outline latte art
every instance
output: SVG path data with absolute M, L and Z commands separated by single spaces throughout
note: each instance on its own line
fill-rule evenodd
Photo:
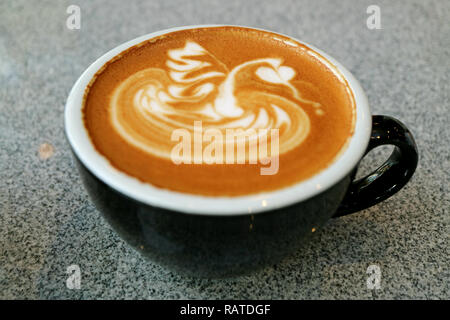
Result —
M 204 130 L 211 128 L 221 130 L 225 138 L 226 129 L 243 129 L 242 134 L 231 141 L 226 140 L 224 144 L 236 144 L 241 138 L 248 142 L 264 139 L 270 146 L 270 129 L 279 129 L 279 154 L 285 153 L 302 143 L 308 135 L 311 126 L 309 117 L 303 109 L 303 105 L 308 104 L 320 110 L 320 104 L 303 98 L 300 91 L 291 82 L 297 73 L 293 68 L 283 65 L 282 58 L 260 58 L 244 62 L 230 69 L 212 54 L 195 42 L 187 41 L 184 47 L 169 50 L 165 68 L 149 68 L 138 72 L 129 77 L 114 90 L 111 101 L 111 120 L 118 133 L 130 143 L 144 151 L 156 156 L 170 159 L 173 146 L 171 136 L 175 129 L 186 129 L 194 135 L 194 120 L 201 120 Z M 212 163 L 207 159 L 202 159 L 207 163 Z
M 94 147 L 120 173 L 156 187 L 186 193 L 208 196 L 240 196 L 281 189 L 309 178 L 328 167 L 345 147 L 353 132 L 355 115 L 354 100 L 351 91 L 338 70 L 317 52 L 293 39 L 269 32 L 247 28 L 225 27 L 204 27 L 175 31 L 151 38 L 127 49 L 106 63 L 95 75 L 86 89 L 83 105 L 84 124 Z

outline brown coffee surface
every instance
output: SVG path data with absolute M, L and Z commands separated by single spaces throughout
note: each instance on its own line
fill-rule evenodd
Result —
M 177 31 L 148 40 L 125 51 L 107 63 L 95 76 L 86 90 L 83 109 L 85 126 L 96 149 L 117 169 L 144 182 L 159 187 L 186 193 L 214 196 L 236 196 L 280 189 L 309 178 L 329 166 L 344 149 L 354 130 L 355 112 L 354 98 L 346 82 L 336 69 L 317 53 L 289 38 L 268 32 L 238 27 L 215 27 Z M 261 168 L 268 168 L 276 157 L 278 161 L 275 173 L 261 175 Z M 236 145 L 237 140 L 245 143 L 245 156 Z M 258 145 L 258 151 L 252 157 L 248 148 L 252 146 Z M 226 135 L 231 130 L 242 130 L 235 137 Z M 190 137 L 184 148 L 180 153 L 181 140 Z M 269 159 L 262 155 L 263 146 L 267 147 Z M 277 140 L 271 133 L 277 131 Z

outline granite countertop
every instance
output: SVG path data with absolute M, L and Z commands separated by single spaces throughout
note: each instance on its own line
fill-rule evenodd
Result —
M 374 1 L 223 1 L 219 0 L 189 1 L 140 1 L 80 0 L 35 2 L 6 0 L 0 2 L 0 298 L 81 298 L 216 299 L 220 298 L 243 299 L 409 298 L 422 299 L 450 299 L 449 253 L 450 179 L 449 129 L 450 85 L 450 1 L 376 1 L 381 11 L 381 29 L 367 29 L 367 8 Z M 419 167 L 410 183 L 395 196 L 367 210 L 331 221 L 317 232 L 304 248 L 278 264 L 246 276 L 223 280 L 203 280 L 181 276 L 144 259 L 120 239 L 104 220 L 90 201 L 82 185 L 64 136 L 63 119 L 64 103 L 73 84 L 87 66 L 109 49 L 138 36 L 168 27 L 207 23 L 237 24 L 264 28 L 294 36 L 320 48 L 334 57 L 355 74 L 366 91 L 374 114 L 387 114 L 401 119 L 414 133 L 420 153 Z M 67 7 L 72 4 L 81 7 L 81 29 L 70 30 L 66 27 Z M 75 291 L 66 287 L 67 267 L 76 264 L 81 270 L 81 288 Z M 363 162 L 362 171 L 366 172 L 382 162 L 390 150 L 387 146 L 369 155 Z M 381 270 L 381 289 L 367 289 L 367 267 L 376 264 Z

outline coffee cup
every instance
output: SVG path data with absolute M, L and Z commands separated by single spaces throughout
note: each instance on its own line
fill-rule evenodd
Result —
M 150 39 L 178 31 L 200 28 L 217 28 L 215 24 L 167 29 L 142 36 L 118 46 L 95 61 L 78 79 L 68 97 L 65 110 L 65 125 L 66 135 L 85 188 L 99 211 L 123 239 L 144 256 L 158 263 L 180 272 L 200 277 L 223 277 L 246 273 L 267 265 L 276 263 L 300 247 L 315 230 L 319 230 L 330 219 L 356 212 L 372 206 L 395 194 L 410 180 L 417 166 L 418 154 L 414 138 L 404 124 L 389 116 L 371 115 L 367 98 L 361 86 L 354 76 L 338 62 L 327 54 L 316 48 L 292 37 L 287 37 L 305 46 L 325 59 L 344 79 L 354 98 L 355 116 L 354 129 L 345 147 L 327 167 L 311 176 L 294 184 L 273 190 L 235 196 L 217 196 L 193 194 L 158 187 L 130 176 L 115 167 L 96 149 L 89 136 L 84 121 L 83 105 L 86 90 L 97 73 L 113 58 L 128 49 Z M 358 164 L 369 151 L 381 145 L 393 145 L 394 149 L 391 155 L 380 167 L 361 179 L 355 179 Z

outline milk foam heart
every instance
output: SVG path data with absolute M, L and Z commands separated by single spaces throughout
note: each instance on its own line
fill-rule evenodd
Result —
M 257 129 L 278 129 L 282 132 L 279 137 L 279 153 L 285 153 L 302 143 L 310 132 L 310 121 L 302 106 L 306 104 L 321 105 L 303 98 L 300 91 L 290 81 L 297 73 L 292 67 L 282 65 L 282 58 L 264 58 L 247 61 L 230 69 L 212 54 L 195 42 L 187 41 L 184 47 L 169 50 L 166 68 L 148 68 L 134 74 L 124 81 L 114 90 L 111 101 L 111 121 L 119 134 L 130 143 L 144 151 L 160 157 L 170 159 L 172 147 L 171 136 L 173 131 L 181 128 L 189 130 L 193 136 L 194 119 L 202 119 L 203 127 L 219 129 L 225 134 L 225 129 L 238 128 L 245 130 L 254 129 L 256 134 L 240 138 L 251 140 L 259 138 Z M 271 92 L 269 85 L 277 85 L 278 89 L 283 91 L 284 95 Z M 265 138 L 270 143 L 270 134 Z M 239 143 L 234 140 L 226 143 Z

